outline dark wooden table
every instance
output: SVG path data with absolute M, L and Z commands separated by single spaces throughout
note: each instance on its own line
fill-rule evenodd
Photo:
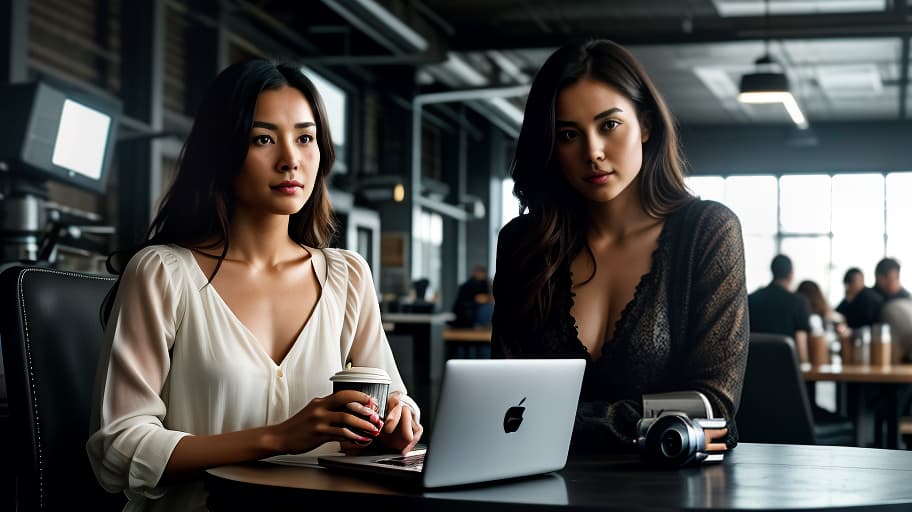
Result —
M 470 510 L 474 512 L 516 510 L 641 510 L 646 511 L 681 510 L 822 510 L 833 511 L 882 510 L 912 510 L 912 452 L 864 448 L 788 445 L 743 444 L 727 455 L 723 464 L 667 470 L 644 467 L 635 455 L 593 456 L 572 456 L 564 471 L 519 481 L 445 490 L 424 490 L 398 483 L 339 473 L 317 468 L 281 466 L 263 463 L 220 467 L 208 471 L 206 478 L 211 510 L 280 508 L 284 510 L 301 510 L 326 505 L 348 510 L 362 505 L 374 510 Z
M 471 328 L 445 328 L 442 335 L 444 342 L 475 343 L 490 344 L 491 340 L 492 331 L 490 327 L 475 327 Z

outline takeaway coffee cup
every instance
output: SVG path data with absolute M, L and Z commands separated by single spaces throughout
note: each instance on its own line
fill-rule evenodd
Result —
M 830 356 L 829 352 L 830 348 L 828 343 L 826 337 L 819 335 L 811 335 L 808 339 L 809 362 L 814 366 L 825 365 L 830 364 Z
M 377 412 L 380 418 L 384 420 L 391 381 L 389 374 L 381 368 L 365 367 L 350 367 L 342 370 L 333 375 L 330 379 L 333 383 L 333 393 L 344 390 L 355 390 L 360 391 L 371 396 L 377 404 L 379 408 Z

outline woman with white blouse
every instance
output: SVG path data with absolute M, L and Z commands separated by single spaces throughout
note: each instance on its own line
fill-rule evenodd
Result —
M 365 261 L 354 252 L 326 248 L 334 230 L 326 180 L 335 158 L 324 106 L 313 84 L 296 68 L 258 59 L 229 66 L 216 78 L 202 104 L 183 151 L 175 180 L 165 197 L 141 249 L 132 254 L 104 308 L 107 344 L 100 361 L 88 454 L 99 483 L 111 492 L 124 491 L 129 499 L 127 510 L 204 510 L 206 496 L 200 479 L 205 468 L 286 454 L 355 449 L 376 438 L 394 450 L 408 452 L 420 439 L 419 409 L 406 392 L 382 327 L 371 273 Z M 368 395 L 352 390 L 333 393 L 330 377 L 347 364 L 384 368 L 392 378 L 386 417 L 377 417 L 378 405 Z

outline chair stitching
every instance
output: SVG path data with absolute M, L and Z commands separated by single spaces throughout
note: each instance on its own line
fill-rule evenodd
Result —
M 39 508 L 44 508 L 45 495 L 44 484 L 44 474 L 43 443 L 41 433 L 41 428 L 36 380 L 34 372 L 31 351 L 31 341 L 26 308 L 24 289 L 22 285 L 26 274 L 33 272 L 40 272 L 77 278 L 81 278 L 105 281 L 113 281 L 114 279 L 101 276 L 94 276 L 86 274 L 48 269 L 25 269 L 18 277 L 18 282 L 17 286 L 19 298 L 20 310 L 22 311 L 23 327 L 25 342 L 25 350 L 28 367 L 29 385 L 31 389 L 32 405 L 35 415 L 35 433 L 37 438 L 38 464 L 39 504 Z
M 20 273 L 17 286 L 19 294 L 20 309 L 22 312 L 22 316 L 26 358 L 28 367 L 29 383 L 31 390 L 32 406 L 35 417 L 35 423 L 34 427 L 37 440 L 38 464 L 38 475 L 39 507 L 44 508 L 44 477 L 43 448 L 37 391 L 32 361 L 30 332 L 28 322 L 28 318 L 25 301 L 24 290 L 22 284 L 25 276 L 29 271 L 27 270 Z

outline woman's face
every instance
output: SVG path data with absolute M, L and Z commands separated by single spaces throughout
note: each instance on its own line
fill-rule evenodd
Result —
M 255 110 L 253 124 L 248 141 L 248 151 L 240 172 L 233 183 L 238 212 L 244 211 L 257 215 L 271 214 L 290 215 L 300 211 L 311 196 L 314 187 L 320 160 L 320 152 L 316 138 L 316 125 L 312 108 L 302 92 L 295 88 L 287 86 L 276 90 L 265 90 L 259 94 Z
M 587 77 L 563 89 L 558 95 L 556 105 L 556 154 L 561 171 L 569 184 L 587 200 L 593 202 L 609 202 L 626 190 L 638 175 L 642 165 L 642 145 L 649 138 L 648 127 L 641 125 L 635 106 L 614 87 Z

